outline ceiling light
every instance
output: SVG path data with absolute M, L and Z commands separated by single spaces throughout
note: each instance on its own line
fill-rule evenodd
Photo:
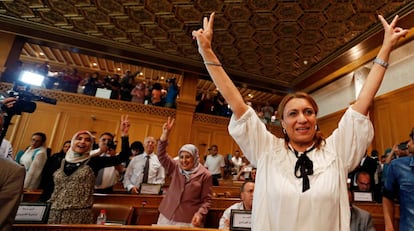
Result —
M 92 63 L 92 64 L 95 68 L 97 65 L 97 63 Z

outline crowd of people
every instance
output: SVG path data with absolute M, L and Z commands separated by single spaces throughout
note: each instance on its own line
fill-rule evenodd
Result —
M 176 102 L 179 92 L 179 87 L 176 78 L 167 78 L 164 82 L 163 80 L 151 81 L 141 80 L 138 78 L 139 72 L 132 72 L 128 70 L 122 76 L 118 74 L 107 75 L 103 75 L 96 71 L 91 73 L 87 72 L 81 73 L 75 68 L 63 69 L 59 71 L 50 72 L 50 66 L 47 61 L 43 64 L 38 64 L 33 67 L 24 67 L 22 62 L 19 62 L 19 65 L 15 65 L 5 72 L 2 76 L 2 81 L 9 82 L 15 82 L 20 74 L 26 71 L 43 76 L 43 80 L 40 86 L 49 89 L 59 90 L 72 93 L 78 93 L 96 97 L 99 90 L 107 91 L 105 97 L 110 99 L 134 102 L 144 104 L 172 108 L 176 108 Z
M 133 102 L 141 104 L 172 108 L 176 108 L 177 104 L 176 102 L 179 94 L 179 88 L 176 78 L 168 78 L 164 81 L 156 81 L 156 82 L 141 80 L 137 77 L 141 74 L 137 72 L 126 71 L 121 77 L 119 74 L 107 75 L 103 75 L 96 71 L 91 73 L 87 72 L 81 74 L 76 68 L 66 69 L 51 73 L 48 61 L 43 64 L 38 64 L 31 68 L 25 68 L 21 62 L 20 67 L 20 71 L 27 70 L 45 77 L 40 87 L 73 93 L 77 93 L 96 97 L 98 90 L 103 89 L 110 92 L 106 97 L 110 99 Z M 200 92 L 196 97 L 197 105 L 194 112 L 226 117 L 231 117 L 232 110 L 225 99 L 220 92 Z M 255 109 L 262 121 L 266 124 L 278 125 L 276 114 L 277 112 L 268 101 L 263 105 L 255 105 Z M 13 82 L 16 78 L 3 78 L 3 81 Z

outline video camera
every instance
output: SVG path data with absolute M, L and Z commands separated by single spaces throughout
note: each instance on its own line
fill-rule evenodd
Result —
M 17 99 L 16 102 L 12 108 L 8 108 L 3 106 L 2 110 L 8 113 L 9 116 L 14 115 L 21 115 L 22 112 L 33 113 L 36 108 L 36 103 L 32 101 L 39 101 L 44 102 L 50 104 L 56 105 L 57 101 L 56 99 L 46 97 L 38 95 L 36 95 L 29 91 L 29 86 L 25 86 L 24 84 L 19 83 L 15 83 L 11 91 L 1 93 L 2 98 L 13 97 Z
M 108 148 L 112 150 L 116 150 L 117 145 L 116 144 L 113 140 L 109 140 L 107 143 Z

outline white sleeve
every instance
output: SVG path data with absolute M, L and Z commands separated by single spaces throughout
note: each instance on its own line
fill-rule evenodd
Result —
M 344 167 L 350 171 L 356 167 L 360 162 L 367 150 L 372 140 L 374 135 L 374 131 L 372 123 L 368 116 L 361 114 L 349 107 L 341 119 L 338 125 L 338 128 L 334 130 L 331 136 L 326 139 L 327 147 L 332 147 L 334 151 L 342 161 L 344 163 Z
M 241 149 L 244 154 L 251 163 L 252 165 L 257 166 L 257 161 L 265 150 L 273 150 L 276 148 L 274 146 L 278 144 L 276 139 L 279 139 L 267 130 L 265 125 L 258 117 L 255 111 L 250 107 L 237 121 L 234 116 L 234 114 L 231 118 L 228 128 L 229 132 Z

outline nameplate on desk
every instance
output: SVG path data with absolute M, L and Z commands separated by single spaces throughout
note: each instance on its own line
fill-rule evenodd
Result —
M 46 224 L 47 222 L 49 212 L 50 208 L 50 204 L 48 203 L 26 202 L 22 202 L 19 206 L 15 218 L 15 222 L 13 223 L 18 223 L 22 224 L 29 223 Z
M 141 184 L 140 187 L 140 194 L 153 195 L 159 195 L 161 191 L 161 184 Z
M 231 210 L 230 223 L 230 230 L 235 231 L 244 231 L 251 230 L 251 211 L 247 210 L 237 210 L 233 209 Z
M 355 191 L 353 192 L 354 196 L 354 201 L 359 201 L 372 202 L 373 200 L 373 193 L 371 192 Z

